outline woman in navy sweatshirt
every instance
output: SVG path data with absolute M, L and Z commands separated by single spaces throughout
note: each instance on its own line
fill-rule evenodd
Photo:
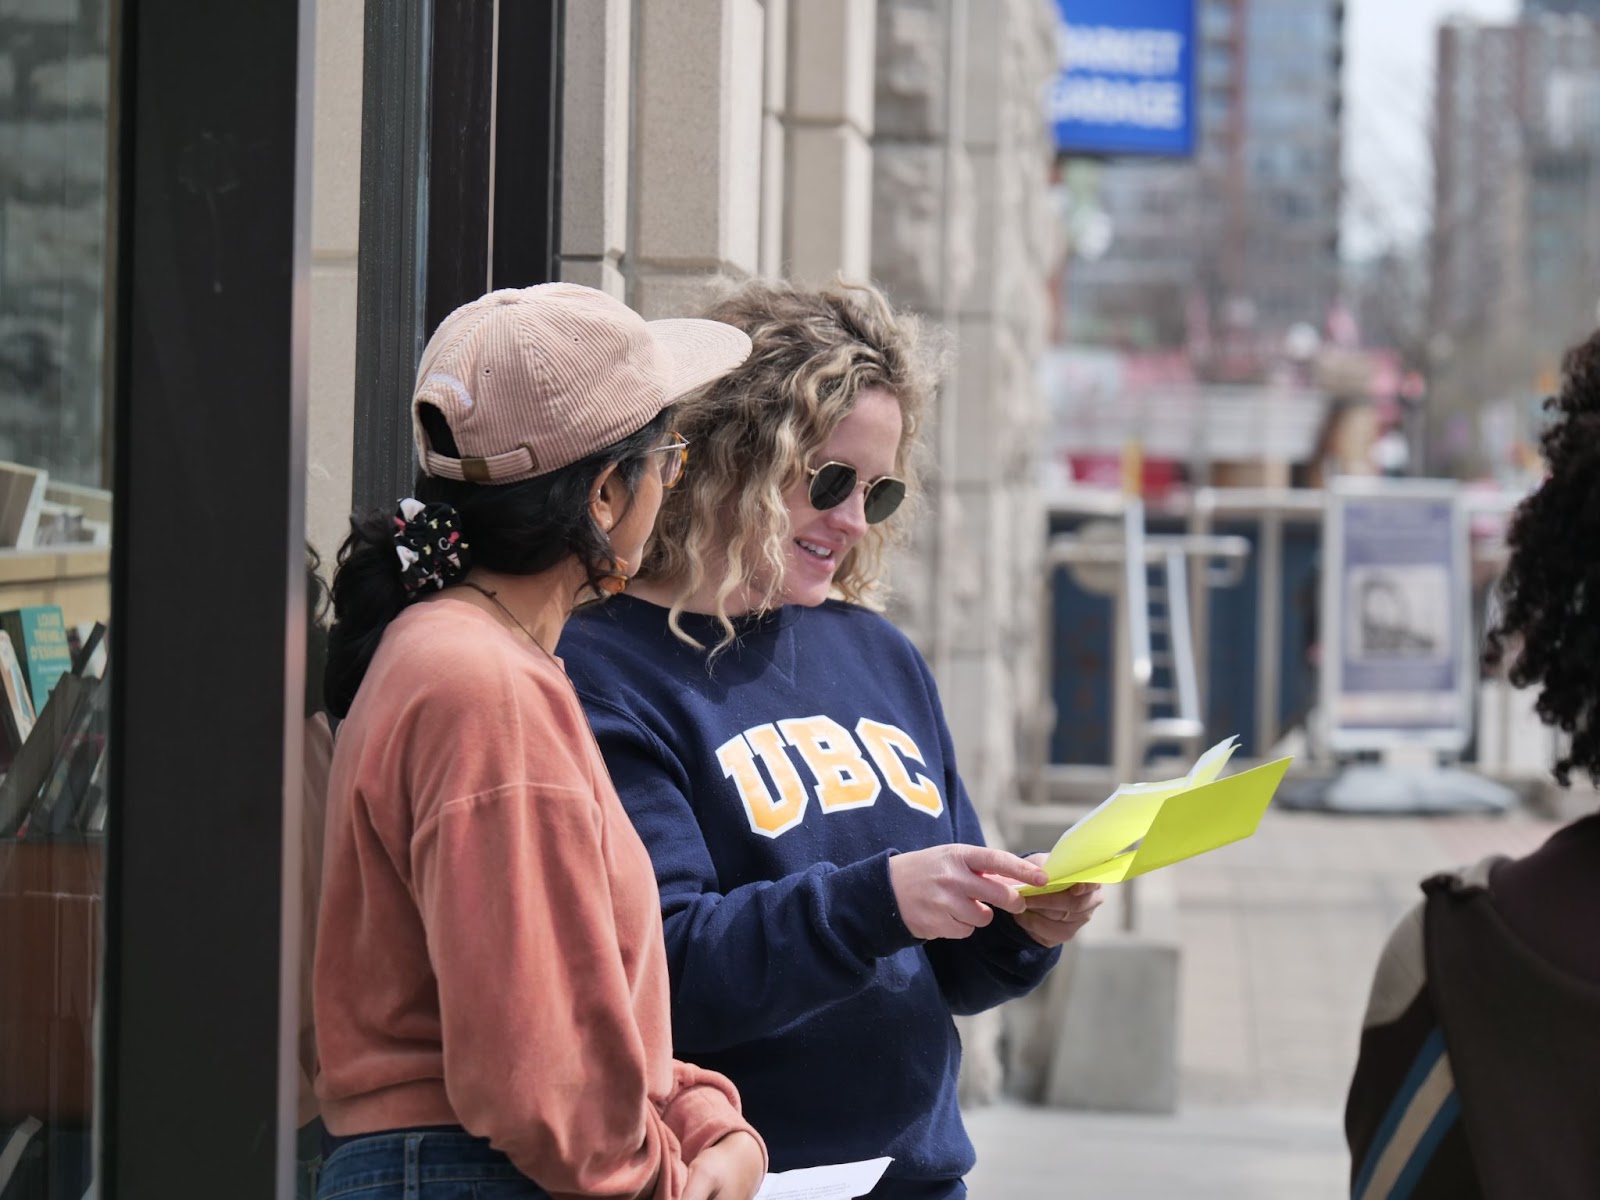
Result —
M 960 1198 L 974 1155 L 956 1104 L 960 1046 L 952 1016 L 985 1010 L 1035 988 L 1101 898 L 1092 886 L 1024 902 L 1015 884 L 1043 882 L 1039 864 L 984 846 L 930 671 L 910 641 L 872 608 L 884 546 L 913 493 L 918 431 L 934 383 L 912 319 L 895 314 L 872 288 L 839 286 L 814 291 L 754 282 L 724 300 L 707 315 L 746 330 L 755 346 L 744 366 L 681 405 L 678 420 L 695 465 L 663 507 L 654 544 L 629 594 L 575 615 L 560 645 L 622 799 L 652 858 L 664 907 L 676 1054 L 733 1078 L 776 1170 L 886 1156 L 894 1160 L 874 1197 Z

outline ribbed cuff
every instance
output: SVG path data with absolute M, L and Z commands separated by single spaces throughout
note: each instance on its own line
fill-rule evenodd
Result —
M 1041 957 L 1059 954 L 1059 947 L 1046 947 L 1036 940 L 1018 923 L 1013 914 L 997 909 L 990 924 L 975 931 L 974 937 L 984 937 L 1000 948 L 1018 953 L 1035 952 Z
M 753 1135 L 766 1154 L 765 1142 L 722 1091 L 711 1085 L 703 1084 L 687 1088 L 675 1098 L 663 1117 L 678 1133 L 683 1160 L 687 1165 L 704 1150 L 734 1132 L 747 1132 Z
M 896 851 L 888 850 L 832 872 L 824 879 L 825 903 L 824 919 L 828 927 L 850 952 L 865 960 L 886 957 L 920 942 L 907 928 L 899 912 L 889 873 L 889 860 Z

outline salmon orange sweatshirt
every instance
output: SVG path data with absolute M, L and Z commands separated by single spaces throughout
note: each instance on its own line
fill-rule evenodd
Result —
M 456 1123 L 500 1148 L 523 1173 L 557 1197 L 648 1197 L 676 1200 L 694 1155 L 732 1131 L 751 1131 L 725 1077 L 672 1059 L 668 980 L 659 901 L 651 863 L 617 796 L 562 667 L 494 617 L 465 600 L 443 595 L 406 609 L 386 631 L 348 717 L 338 728 L 330 781 L 314 986 L 323 1117 L 335 1136 Z

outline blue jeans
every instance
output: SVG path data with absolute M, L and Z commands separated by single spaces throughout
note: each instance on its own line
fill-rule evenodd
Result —
M 317 1116 L 297 1131 L 296 1170 L 296 1183 L 295 1200 L 315 1200 L 318 1179 L 322 1162 L 322 1144 L 325 1132 L 321 1119 Z
M 549 1194 L 518 1171 L 504 1154 L 492 1148 L 486 1139 L 473 1137 L 464 1131 L 401 1132 L 363 1137 L 340 1145 L 322 1164 L 316 1200 L 549 1200 Z

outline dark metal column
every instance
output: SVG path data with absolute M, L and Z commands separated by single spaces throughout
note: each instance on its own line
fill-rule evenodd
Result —
M 297 794 L 286 794 L 287 763 L 297 759 L 303 652 L 304 373 L 309 139 L 298 106 L 309 83 L 309 1 L 235 0 L 225 5 L 143 0 L 121 6 L 114 207 L 115 283 L 111 305 L 115 499 L 112 568 L 110 783 L 102 1033 L 102 1150 L 98 1193 L 107 1200 L 271 1198 L 293 1137 L 280 1060 L 282 957 L 295 951 L 281 940 L 282 877 L 298 867 Z
M 560 225 L 565 6 L 563 0 L 519 0 L 501 6 L 499 22 L 492 277 L 494 287 L 522 287 L 559 278 Z
M 430 326 L 425 327 L 423 266 L 428 252 L 428 160 L 433 19 L 433 0 L 368 0 L 365 11 L 355 413 L 352 506 L 358 510 L 390 505 L 410 491 L 414 459 L 407 407 L 416 363 Z

